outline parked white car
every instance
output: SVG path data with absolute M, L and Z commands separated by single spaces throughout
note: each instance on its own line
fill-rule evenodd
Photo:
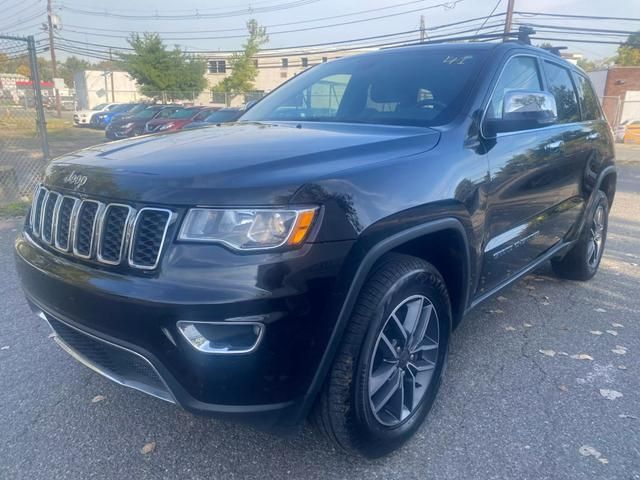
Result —
M 107 111 L 119 104 L 113 103 L 104 103 L 98 105 L 90 110 L 84 110 L 76 111 L 73 116 L 73 122 L 75 126 L 89 125 L 92 116 L 96 113 Z

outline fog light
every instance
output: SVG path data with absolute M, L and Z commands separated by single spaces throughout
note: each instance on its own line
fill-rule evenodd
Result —
M 264 327 L 262 323 L 254 321 L 238 321 L 216 322 L 194 321 L 178 321 L 177 326 L 180 332 L 193 348 L 203 353 L 228 354 L 235 354 L 250 353 L 258 347 L 263 335 Z

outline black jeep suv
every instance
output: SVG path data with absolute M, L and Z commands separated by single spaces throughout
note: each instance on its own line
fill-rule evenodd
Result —
M 444 368 L 451 333 L 467 311 L 549 259 L 560 277 L 587 281 L 595 274 L 602 256 L 616 180 L 612 136 L 586 74 L 551 53 L 515 41 L 393 48 L 313 66 L 261 100 L 235 123 L 96 146 L 61 157 L 49 164 L 24 229 L 15 242 L 17 265 L 30 305 L 54 329 L 56 342 L 78 360 L 111 379 L 199 413 L 233 416 L 268 426 L 294 426 L 311 414 L 320 429 L 343 449 L 377 457 L 397 447 L 417 430 L 433 404 Z

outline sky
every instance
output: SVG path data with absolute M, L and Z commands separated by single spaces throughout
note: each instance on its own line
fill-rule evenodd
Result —
M 126 38 L 131 32 L 161 32 L 168 45 L 179 45 L 189 51 L 210 51 L 239 49 L 243 41 L 245 22 L 252 17 L 268 27 L 271 39 L 265 49 L 335 42 L 415 30 L 419 28 L 420 14 L 424 15 L 427 34 L 433 36 L 480 25 L 483 20 L 460 26 L 430 31 L 433 27 L 487 15 L 495 8 L 495 13 L 505 12 L 508 0 L 351 0 L 221 0 L 214 2 L 203 0 L 107 0 L 53 0 L 54 11 L 62 23 L 58 35 L 67 40 L 60 40 L 61 45 L 70 41 L 105 55 L 109 47 L 127 47 Z M 515 0 L 515 11 L 635 18 L 636 21 L 610 20 L 581 20 L 516 16 L 517 22 L 566 27 L 595 28 L 627 31 L 640 29 L 640 0 Z M 46 0 L 0 0 L 0 32 L 21 35 L 35 34 L 43 47 L 47 36 L 38 25 L 45 21 Z M 618 46 L 587 43 L 551 42 L 569 47 L 568 51 L 582 54 L 592 60 L 612 56 Z M 599 35 L 581 36 L 571 35 L 575 39 L 618 41 L 624 37 L 607 37 Z M 487 20 L 486 27 L 501 21 L 503 17 Z M 397 38 L 418 38 L 418 33 L 414 32 Z M 91 15 L 81 14 L 77 9 L 96 13 Z M 59 51 L 59 57 L 63 59 L 70 54 Z M 344 24 L 323 28 L 316 28 L 337 23 Z M 556 34 L 557 38 L 566 38 L 566 34 Z M 382 42 L 378 40 L 368 40 L 369 44 Z M 146 17 L 132 20 L 131 16 Z M 539 33 L 540 38 L 551 34 Z M 202 39 L 192 37 L 216 37 Z

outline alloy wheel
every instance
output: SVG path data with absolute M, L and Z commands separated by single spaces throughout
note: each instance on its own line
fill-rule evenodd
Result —
M 605 210 L 603 206 L 599 205 L 596 210 L 590 228 L 590 240 L 588 248 L 588 261 L 590 266 L 593 267 L 597 265 L 602 254 L 604 230 L 605 226 Z
M 375 418 L 383 425 L 392 427 L 404 422 L 417 410 L 432 380 L 438 356 L 440 331 L 437 313 L 432 301 L 422 295 L 413 295 L 402 301 L 389 316 L 377 338 L 370 363 L 368 383 L 369 402 Z

